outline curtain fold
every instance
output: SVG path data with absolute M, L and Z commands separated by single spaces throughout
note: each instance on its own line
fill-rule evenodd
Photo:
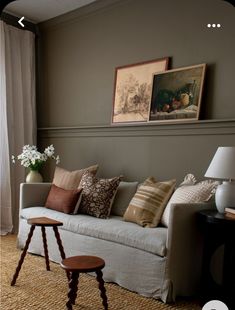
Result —
M 0 22 L 0 215 L 1 219 L 0 224 L 0 234 L 2 235 L 6 234 L 12 230 L 13 226 L 11 200 L 10 172 L 9 153 L 8 135 L 7 122 L 7 111 L 6 88 L 6 74 L 5 51 L 5 42 L 4 27 L 3 22 Z
M 12 231 L 12 222 L 15 233 L 18 229 L 19 197 L 19 184 L 24 181 L 25 173 L 25 169 L 19 165 L 19 161 L 14 165 L 10 164 L 11 156 L 21 153 L 23 145 L 36 143 L 35 81 L 35 43 L 34 34 L 28 31 L 22 30 L 6 24 L 0 20 L 1 38 L 0 48 L 2 52 L 0 60 L 0 70 L 1 77 L 4 76 L 5 84 L 2 83 L 4 89 L 0 93 L 0 97 L 1 109 L 5 107 L 6 122 L 1 124 L 3 139 L 1 137 L 0 152 L 0 157 L 5 159 L 4 165 L 1 169 L 0 189 L 1 197 L 0 203 L 1 215 L 1 231 L 6 232 Z M 7 203 L 8 212 L 3 206 Z M 1 43 L 4 42 L 4 48 Z

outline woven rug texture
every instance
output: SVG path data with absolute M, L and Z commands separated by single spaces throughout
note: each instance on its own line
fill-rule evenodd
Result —
M 0 310 L 66 310 L 68 286 L 67 279 L 65 273 L 57 263 L 50 262 L 51 271 L 46 271 L 44 258 L 37 255 L 27 254 L 15 285 L 11 288 L 10 284 L 18 262 L 21 252 L 16 247 L 16 235 L 8 235 L 0 237 L 0 245 L 1 249 L 0 258 L 1 267 L 0 272 L 1 289 L 0 294 Z M 122 288 L 115 284 L 109 283 L 105 283 L 109 307 L 110 310 L 165 310 L 198 310 L 202 308 L 195 302 L 180 301 L 173 304 L 165 304 L 161 301 L 150 298 L 146 298 Z M 82 274 L 79 279 L 78 295 L 76 301 L 76 305 L 72 306 L 74 310 L 99 310 L 103 309 L 97 283 L 94 277 L 90 275 Z

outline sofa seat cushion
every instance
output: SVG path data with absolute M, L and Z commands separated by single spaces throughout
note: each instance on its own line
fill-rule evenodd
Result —
M 163 227 L 151 228 L 143 228 L 136 224 L 124 221 L 120 216 L 112 216 L 108 219 L 101 219 L 82 214 L 75 215 L 71 215 L 48 209 L 44 207 L 29 207 L 21 210 L 20 217 L 27 219 L 35 217 L 48 217 L 63 222 L 62 229 L 76 233 L 114 242 L 139 249 L 145 251 L 161 256 L 165 256 L 166 250 L 167 228 Z

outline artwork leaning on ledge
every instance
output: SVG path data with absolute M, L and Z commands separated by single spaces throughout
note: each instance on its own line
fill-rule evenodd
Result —
M 149 114 L 149 121 L 164 122 L 198 120 L 199 116 L 201 102 L 201 98 L 206 66 L 205 64 L 198 65 L 160 72 L 153 74 L 151 104 Z
M 158 59 L 130 65 L 120 67 L 116 67 L 115 74 L 114 96 L 113 103 L 112 124 L 132 123 L 141 122 L 147 122 L 149 118 L 149 112 L 151 100 L 152 82 L 153 74 L 156 72 L 161 72 L 166 70 L 168 65 L 168 58 Z

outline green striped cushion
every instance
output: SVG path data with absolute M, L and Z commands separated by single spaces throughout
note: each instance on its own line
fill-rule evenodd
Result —
M 175 187 L 176 180 L 172 180 L 161 182 L 157 182 L 154 178 L 150 177 L 141 185 L 139 187 L 136 193 L 132 199 L 124 215 L 124 220 L 127 221 L 136 223 L 141 226 L 146 227 L 155 227 L 159 224 L 162 214 L 167 203 Z

